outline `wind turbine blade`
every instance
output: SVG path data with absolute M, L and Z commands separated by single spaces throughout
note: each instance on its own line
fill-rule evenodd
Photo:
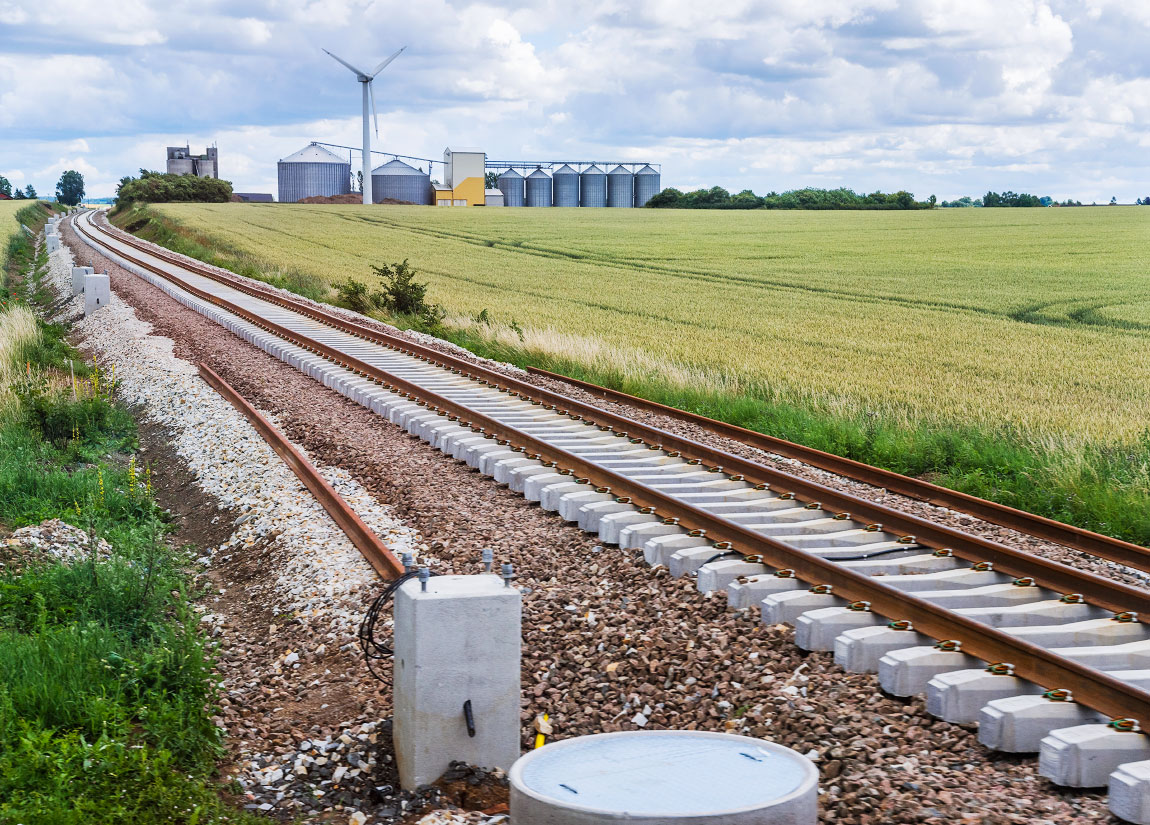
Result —
M 402 47 L 396 52 L 377 66 L 372 73 L 371 76 L 373 78 L 403 52 L 406 48 L 406 46 Z
M 325 49 L 321 49 L 328 55 L 353 72 L 360 76 L 367 76 L 365 72 L 361 71 L 333 53 Z
M 369 81 L 367 83 L 371 105 L 376 137 L 379 137 L 378 128 L 378 118 L 374 98 L 373 85 L 373 81 Z

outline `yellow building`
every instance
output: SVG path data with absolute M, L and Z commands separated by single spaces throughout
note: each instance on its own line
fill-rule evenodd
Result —
M 435 203 L 439 206 L 472 206 L 485 204 L 485 154 L 482 150 L 472 148 L 452 149 L 448 147 L 444 152 L 445 177 L 444 184 L 435 186 Z

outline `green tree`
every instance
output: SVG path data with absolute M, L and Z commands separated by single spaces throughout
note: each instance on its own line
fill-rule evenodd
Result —
M 493 171 L 485 173 L 485 189 L 493 189 L 497 188 L 498 175 Z
M 25 198 L 30 199 L 35 199 L 38 197 L 37 193 L 32 184 L 28 184 L 25 188 L 24 193 Z
M 233 194 L 231 182 L 214 178 L 204 178 L 191 175 L 178 175 L 141 170 L 140 178 L 125 177 L 121 179 L 116 191 L 117 204 L 135 202 L 194 202 L 227 203 Z
M 0 194 L 6 195 L 10 197 L 12 196 L 11 182 L 5 177 L 0 174 Z
M 1117 205 L 1117 201 L 1116 196 L 1112 196 L 1109 205 Z
M 68 170 L 62 174 L 56 188 L 56 198 L 59 203 L 69 206 L 76 206 L 81 202 L 85 193 L 83 175 L 76 170 Z
M 928 201 L 931 207 L 934 208 L 937 202 L 937 198 L 933 193 L 929 197 Z

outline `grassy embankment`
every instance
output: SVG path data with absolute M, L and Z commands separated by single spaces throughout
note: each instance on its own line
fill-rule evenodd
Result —
M 1150 286 L 1143 271 L 1150 252 L 1150 210 L 1131 208 L 925 211 L 912 213 L 668 212 L 649 210 L 433 210 L 415 207 L 178 204 L 121 212 L 116 222 L 178 251 L 322 299 L 334 297 L 333 285 L 351 277 L 373 284 L 369 266 L 409 258 L 430 284 L 429 299 L 447 308 L 444 336 L 483 355 L 548 368 L 901 472 L 1123 538 L 1150 545 Z
M 49 299 L 43 284 L 48 255 L 35 256 L 30 240 L 21 231 L 7 247 L 0 311 L 0 526 L 13 529 L 55 518 L 80 528 L 89 537 L 77 558 L 65 562 L 47 554 L 0 547 L 0 822 L 53 825 L 108 823 L 195 823 L 249 821 L 223 802 L 211 783 L 221 739 L 208 714 L 216 699 L 211 657 L 197 631 L 197 617 L 190 608 L 185 555 L 162 541 L 167 528 L 151 494 L 150 472 L 135 463 L 135 421 L 114 399 L 114 381 L 83 361 L 68 345 L 63 327 L 41 323 L 31 308 Z M 46 206 L 27 206 L 20 219 L 37 230 L 48 215 Z M 111 555 L 99 555 L 97 538 L 110 543 Z M 0 227 L 7 232 L 11 216 Z

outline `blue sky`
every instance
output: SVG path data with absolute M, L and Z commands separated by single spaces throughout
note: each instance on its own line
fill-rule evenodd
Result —
M 329 0 L 108 0 L 0 0 L 0 175 L 48 194 L 64 168 L 83 171 L 91 197 L 112 195 L 117 179 L 142 167 L 163 168 L 165 145 L 218 143 L 222 174 L 240 191 L 275 191 L 275 161 L 313 140 L 359 145 L 360 97 L 355 77 L 321 52 L 323 46 L 358 64 L 373 65 L 405 43 L 409 48 L 375 82 L 381 129 L 376 148 L 436 158 L 447 144 L 478 146 L 495 158 L 652 160 L 663 164 L 663 185 L 766 191 L 811 186 L 910 191 L 943 199 L 1004 189 L 1092 201 L 1150 196 L 1150 3 L 1145 0 L 727 0 L 620 0 L 485 2 Z

